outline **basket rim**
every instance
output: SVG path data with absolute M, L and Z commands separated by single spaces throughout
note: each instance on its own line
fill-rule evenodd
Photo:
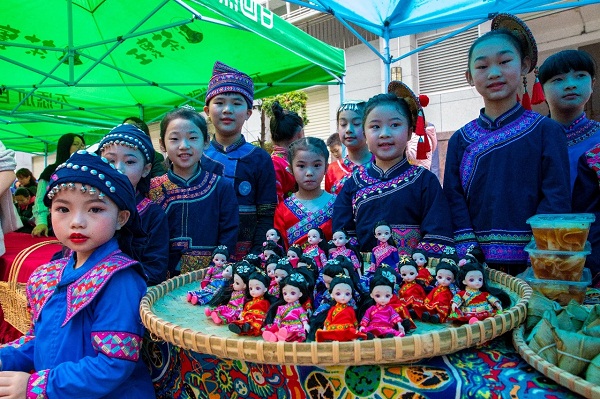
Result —
M 522 325 L 513 331 L 513 345 L 523 359 L 538 371 L 550 379 L 574 392 L 587 398 L 600 397 L 600 385 L 593 384 L 578 376 L 572 374 L 547 361 L 533 351 L 526 343 L 524 337 L 524 326 Z
M 203 271 L 194 271 L 168 280 L 154 287 L 150 287 L 140 303 L 140 313 L 143 323 L 153 337 L 168 342 L 181 348 L 222 358 L 248 361 L 253 363 L 299 365 L 357 365 L 411 362 L 426 358 L 453 353 L 459 350 L 482 344 L 522 324 L 527 316 L 527 304 L 533 290 L 522 280 L 499 271 L 491 269 L 485 269 L 489 279 L 518 295 L 519 299 L 513 306 L 500 314 L 475 323 L 456 326 L 448 324 L 446 329 L 422 333 L 414 332 L 408 336 L 360 341 L 338 342 L 270 342 L 242 337 L 238 338 L 228 338 L 207 334 L 177 325 L 159 317 L 152 312 L 152 305 L 161 297 L 179 287 L 197 280 L 202 277 Z

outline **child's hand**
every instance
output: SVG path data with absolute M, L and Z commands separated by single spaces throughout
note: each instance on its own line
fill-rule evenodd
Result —
M 21 372 L 6 371 L 4 372 L 0 372 L 0 398 L 21 399 L 26 399 L 27 387 L 28 382 L 30 375 L 29 373 Z

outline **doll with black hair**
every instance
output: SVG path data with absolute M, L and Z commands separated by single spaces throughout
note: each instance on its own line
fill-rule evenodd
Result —
M 275 278 L 275 270 L 278 263 L 281 258 L 276 255 L 272 255 L 265 261 L 265 272 L 270 279 L 270 285 L 269 283 L 268 293 L 271 295 L 278 296 L 278 284 Z
M 396 311 L 391 303 L 391 301 L 394 296 L 394 288 L 395 280 L 394 276 L 388 273 L 383 273 L 373 277 L 370 282 L 370 295 L 372 304 L 366 311 L 361 319 L 359 331 L 366 334 L 369 339 L 376 338 L 388 338 L 397 336 L 401 337 L 405 335 L 405 330 L 402 323 L 403 319 Z
M 345 274 L 340 274 L 333 278 L 330 285 L 329 291 L 334 303 L 328 312 L 322 328 L 316 331 L 315 338 L 317 342 L 332 341 L 350 341 L 356 339 L 365 339 L 366 335 L 357 331 L 358 323 L 354 307 L 349 304 L 353 299 L 353 283 L 349 276 Z
M 280 284 L 282 281 L 284 279 L 294 271 L 294 269 L 290 262 L 287 258 L 282 258 L 278 260 L 273 273 L 276 284 L 274 288 L 269 290 L 269 294 L 278 298 L 280 294 Z
M 264 263 L 270 256 L 275 255 L 279 257 L 285 256 L 284 255 L 283 248 L 273 240 L 268 240 L 263 243 L 262 252 L 259 256 Z
M 308 321 L 308 315 L 301 302 L 301 298 L 310 295 L 308 284 L 304 275 L 300 273 L 294 272 L 281 281 L 281 293 L 279 299 L 271 305 L 266 317 L 264 330 L 262 335 L 265 340 L 272 342 L 282 341 L 289 342 L 302 342 L 306 340 L 306 335 L 310 328 Z
M 418 267 L 412 258 L 406 255 L 402 255 L 398 264 L 398 271 L 403 281 L 400 287 L 398 294 L 400 301 L 407 309 L 412 318 L 420 318 L 422 313 L 423 305 L 426 295 L 425 289 L 421 282 L 417 280 L 418 272 Z
M 309 256 L 313 258 L 319 270 L 322 269 L 327 260 L 327 241 L 324 240 L 325 238 L 323 231 L 321 228 L 316 227 L 309 230 L 307 234 L 307 244 L 303 250 L 303 254 Z
M 339 229 L 333 232 L 332 241 L 334 245 L 334 249 L 329 251 L 329 259 L 333 259 L 340 255 L 346 257 L 350 259 L 354 267 L 359 274 L 362 274 L 362 256 L 358 250 L 353 246 L 349 242 L 349 237 L 347 232 L 343 229 Z
M 431 274 L 427 267 L 428 266 L 429 258 L 426 251 L 419 249 L 415 249 L 412 254 L 412 258 L 418 266 L 418 274 L 417 279 L 423 283 L 425 287 L 431 286 L 434 282 L 434 278 Z
M 228 324 L 238 319 L 243 309 L 246 298 L 246 289 L 250 274 L 255 271 L 255 267 L 251 265 L 246 261 L 242 261 L 235 264 L 233 275 L 233 282 L 231 286 L 220 290 L 208 304 L 210 307 L 205 308 L 205 313 L 214 323 L 219 325 L 224 323 Z
M 274 228 L 270 228 L 266 233 L 266 241 L 273 241 L 278 245 L 279 245 L 283 254 L 285 251 L 284 243 L 281 232 L 278 229 Z
M 194 305 L 205 305 L 213 298 L 218 291 L 225 287 L 233 276 L 232 269 L 233 271 L 232 265 L 228 265 L 227 261 L 229 257 L 229 252 L 226 246 L 218 246 L 213 252 L 212 257 L 212 261 L 200 285 L 201 290 L 188 291 L 186 298 L 188 302 L 192 303 Z
M 253 266 L 257 268 L 262 269 L 262 260 L 258 255 L 251 253 L 250 253 L 246 255 L 242 258 Z
M 380 220 L 373 226 L 373 233 L 378 242 L 378 245 L 372 249 L 371 258 L 371 265 L 368 272 L 374 272 L 377 267 L 384 263 L 394 267 L 398 264 L 399 258 L 398 252 L 395 241 L 392 236 L 392 230 L 390 225 L 384 220 Z
M 506 297 L 501 291 L 487 286 L 484 270 L 482 266 L 474 262 L 469 262 L 461 267 L 458 280 L 462 282 L 461 289 L 453 297 L 451 305 L 452 311 L 448 317 L 449 321 L 467 322 L 472 324 L 502 312 L 503 304 L 496 294 L 502 293 Z
M 459 273 L 455 262 L 449 259 L 443 259 L 436 265 L 436 287 L 429 293 L 424 301 L 421 317 L 422 321 L 430 322 L 435 324 L 440 323 L 444 323 L 451 311 L 451 306 L 454 295 L 452 288 L 455 280 Z
M 293 268 L 297 267 L 298 262 L 299 258 L 303 255 L 303 251 L 301 247 L 298 245 L 293 245 L 289 246 L 287 253 L 287 258 L 292 266 Z
M 270 279 L 264 271 L 260 270 L 256 270 L 248 278 L 246 301 L 243 309 L 238 319 L 229 324 L 229 330 L 239 335 L 252 336 L 257 336 L 261 335 L 261 331 L 268 311 L 272 301 L 272 297 L 268 294 L 268 290 Z

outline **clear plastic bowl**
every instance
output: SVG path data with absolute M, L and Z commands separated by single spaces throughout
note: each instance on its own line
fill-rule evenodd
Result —
M 588 235 L 590 226 L 595 220 L 595 216 L 590 213 L 580 213 L 578 214 L 541 214 L 530 217 L 527 222 L 531 226 L 534 238 L 538 249 L 543 250 L 572 251 L 583 251 Z
M 524 248 L 529 254 L 534 277 L 541 279 L 575 281 L 580 281 L 585 263 L 586 256 L 591 253 L 591 245 L 587 241 L 582 251 L 559 251 L 541 250 L 536 247 L 536 242 L 532 241 Z
M 539 292 L 548 298 L 557 302 L 562 306 L 566 306 L 571 299 L 575 300 L 579 303 L 583 303 L 587 288 L 591 283 L 591 272 L 586 267 L 583 271 L 582 278 L 578 282 L 573 281 L 553 280 L 539 279 L 534 277 L 531 267 L 521 274 L 517 277 L 522 279 L 530 285 L 532 289 Z

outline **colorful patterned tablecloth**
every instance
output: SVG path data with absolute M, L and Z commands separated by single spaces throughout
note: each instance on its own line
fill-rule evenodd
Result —
M 521 358 L 513 347 L 510 338 L 512 334 L 508 333 L 481 347 L 466 349 L 450 355 L 426 359 L 412 364 L 317 367 L 313 366 L 290 366 L 255 364 L 239 360 L 226 360 L 181 349 L 170 344 L 149 341 L 144 350 L 144 357 L 152 372 L 158 399 L 177 398 L 189 399 L 244 398 L 336 399 L 369 398 L 381 399 L 404 398 L 418 399 L 433 398 L 483 398 L 487 399 L 514 398 L 556 399 L 580 397 L 536 371 Z

